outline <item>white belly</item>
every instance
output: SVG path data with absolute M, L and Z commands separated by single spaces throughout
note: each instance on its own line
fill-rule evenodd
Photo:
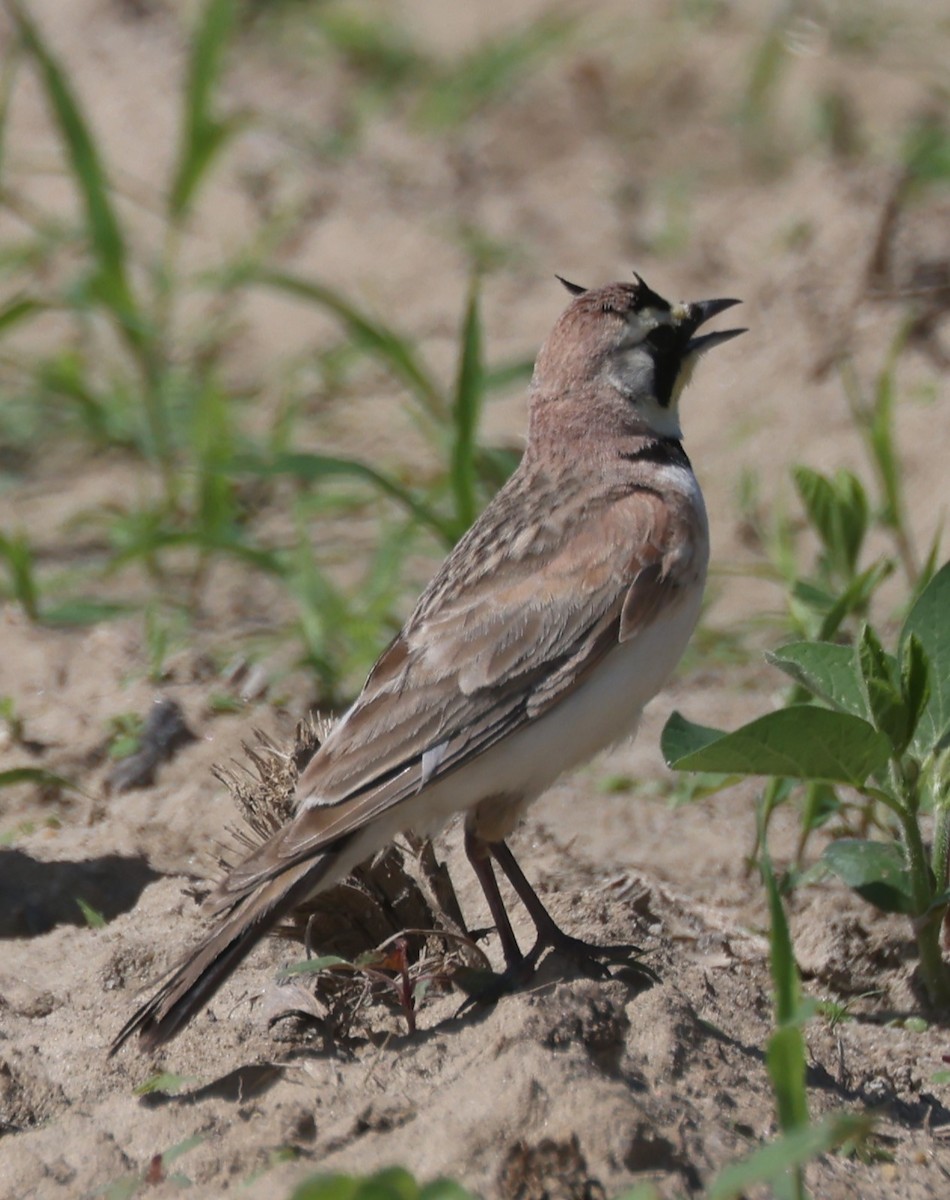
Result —
M 541 718 L 486 754 L 472 765 L 471 789 L 487 788 L 496 781 L 496 789 L 522 793 L 528 803 L 563 772 L 590 759 L 597 752 L 635 734 L 642 710 L 664 685 L 679 660 L 698 619 L 701 600 L 700 586 L 671 613 L 657 620 L 629 642 L 618 644 L 575 692 Z M 465 792 L 472 797 L 466 780 Z
M 670 614 L 661 617 L 629 642 L 618 644 L 584 683 L 551 711 L 494 746 L 472 762 L 378 816 L 348 847 L 333 878 L 339 877 L 402 831 L 434 832 L 455 814 L 469 810 L 491 797 L 510 797 L 510 804 L 499 807 L 500 826 L 492 835 L 505 838 L 517 823 L 525 807 L 565 771 L 587 761 L 599 751 L 635 734 L 643 708 L 661 689 L 678 662 L 698 619 L 702 595 L 699 583 Z

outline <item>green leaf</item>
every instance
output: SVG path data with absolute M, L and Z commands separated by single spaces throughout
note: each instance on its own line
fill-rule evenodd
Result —
M 772 1185 L 792 1170 L 799 1167 L 847 1142 L 864 1139 L 870 1131 L 872 1120 L 865 1114 L 835 1113 L 816 1123 L 797 1129 L 762 1147 L 744 1160 L 727 1166 L 715 1180 L 708 1193 L 708 1200 L 740 1200 L 753 1189 L 760 1185 Z
M 473 1194 L 456 1182 L 448 1179 L 438 1179 L 421 1188 L 419 1194 L 419 1200 L 475 1200 Z
M 205 1141 L 205 1135 L 195 1134 L 185 1139 L 162 1153 L 162 1166 L 167 1169 L 169 1165 L 175 1161 L 180 1157 L 200 1145 Z
M 141 344 L 141 321 L 134 302 L 127 274 L 126 249 L 119 221 L 111 199 L 111 187 L 96 146 L 66 75 L 48 49 L 38 30 L 21 5 L 14 2 L 10 6 L 22 40 L 37 66 L 46 96 L 64 144 L 74 180 L 82 198 L 86 215 L 86 227 L 98 268 L 93 290 L 115 317 L 128 341 L 138 348 Z
M 910 725 L 909 714 L 900 690 L 893 676 L 889 660 L 879 639 L 870 625 L 865 624 L 858 647 L 858 658 L 869 709 L 874 726 L 887 736 L 896 754 L 901 755 L 909 741 Z
M 901 649 L 901 692 L 908 716 L 909 736 L 913 736 L 930 697 L 930 668 L 926 653 L 918 636 L 912 632 Z
M 27 296 L 20 295 L 0 306 L 0 332 L 31 316 L 41 312 L 47 311 L 49 306 L 42 302 Z
M 10 786 L 26 782 L 32 782 L 42 786 L 65 788 L 79 791 L 78 786 L 67 778 L 41 768 L 29 767 L 15 767 L 0 772 L 0 787 Z
M 169 1095 L 177 1095 L 189 1084 L 197 1081 L 197 1076 L 183 1075 L 170 1072 L 161 1072 L 152 1076 L 134 1089 L 134 1095 L 141 1096 L 157 1093 L 163 1093 Z
M 477 477 L 475 454 L 477 429 L 484 385 L 483 381 L 481 324 L 479 312 L 477 279 L 472 281 L 462 329 L 461 347 L 452 413 L 453 439 L 451 458 L 451 482 L 455 500 L 457 533 L 461 535 L 475 519 L 478 509 L 476 489 Z
M 780 1026 L 795 1021 L 798 1012 L 800 999 L 799 977 L 786 916 L 769 857 L 764 856 L 762 862 L 762 873 L 769 901 L 770 919 L 770 964 L 775 992 L 776 1020 Z
M 809 1118 L 807 1103 L 805 1045 L 801 1031 L 796 1025 L 786 1025 L 776 1031 L 769 1040 L 766 1055 L 766 1064 L 773 1086 L 780 1127 L 785 1133 L 807 1126 Z
M 127 615 L 135 609 L 133 605 L 124 603 L 84 597 L 74 597 L 43 609 L 40 618 L 44 625 L 62 627 L 92 625 Z
M 843 577 L 848 578 L 853 574 L 867 528 L 869 508 L 867 498 L 860 481 L 850 472 L 842 470 L 832 480 L 803 465 L 793 469 L 793 479 L 809 519 L 824 544 L 829 562 Z
M 828 640 L 836 633 L 842 623 L 849 615 L 866 611 L 872 595 L 882 581 L 893 572 L 894 564 L 890 559 L 882 559 L 869 567 L 851 580 L 825 614 L 818 632 L 819 639 Z
M 886 738 L 863 720 L 852 715 L 807 705 L 794 705 L 759 718 L 735 731 L 712 739 L 710 730 L 695 726 L 696 740 L 705 743 L 682 754 L 667 757 L 668 765 L 680 770 L 746 775 L 768 775 L 862 785 L 872 773 L 884 767 L 890 755 L 890 746 Z M 674 746 L 687 742 L 685 730 L 674 726 Z M 679 716 L 679 725 L 689 725 Z M 664 749 L 669 742 L 664 733 Z
M 863 718 L 869 717 L 867 701 L 863 690 L 853 647 L 833 643 L 816 641 L 791 643 L 765 655 L 767 660 L 838 710 Z
M 929 662 L 931 692 L 917 726 L 912 745 L 921 756 L 926 755 L 934 746 L 941 734 L 950 724 L 950 562 L 943 565 L 930 581 L 915 603 L 905 622 L 901 635 L 901 653 L 903 658 L 905 645 L 912 634 L 917 636 Z
M 901 849 L 898 844 L 856 839 L 842 838 L 834 841 L 827 846 L 822 857 L 825 865 L 848 886 L 881 911 L 914 914 L 915 908 L 911 878 Z
M 76 897 L 76 902 L 82 913 L 88 927 L 92 929 L 100 929 L 105 927 L 107 922 L 103 914 L 80 897 Z
M 877 377 L 869 424 L 865 435 L 877 470 L 884 501 L 880 515 L 881 522 L 898 531 L 902 526 L 901 466 L 896 451 L 893 416 L 895 392 L 894 379 L 895 360 L 904 338 L 902 332 L 895 340 L 887 364 Z
M 725 731 L 700 725 L 689 721 L 677 710 L 673 710 L 663 730 L 661 737 L 661 750 L 668 765 L 673 766 L 686 756 L 699 751 L 725 736 Z
M 455 530 L 432 507 L 420 501 L 406 488 L 391 476 L 358 460 L 310 453 L 280 453 L 267 462 L 250 456 L 238 456 L 232 463 L 233 469 L 264 476 L 277 475 L 291 475 L 308 482 L 333 477 L 349 477 L 371 484 L 374 488 L 395 500 L 414 516 L 420 523 L 433 531 L 449 546 L 455 544 Z
M 280 973 L 280 979 L 283 980 L 298 975 L 314 974 L 335 966 L 343 966 L 352 968 L 353 964 L 348 960 L 336 955 L 324 955 L 296 962 L 282 969 Z
M 219 121 L 212 112 L 212 94 L 221 73 L 222 61 L 234 21 L 235 7 L 233 0 L 209 0 L 200 16 L 190 47 L 182 128 L 179 144 L 178 159 L 169 198 L 169 209 L 173 218 L 180 221 L 186 214 L 193 201 L 198 185 L 214 158 L 241 124 L 235 119 Z
M 277 270 L 253 269 L 245 272 L 238 282 L 264 285 L 317 305 L 332 313 L 344 326 L 355 343 L 371 353 L 411 390 L 423 412 L 441 422 L 445 418 L 445 405 L 441 392 L 408 341 L 390 328 L 359 310 L 335 290 L 314 280 Z
M 316 1174 L 302 1181 L 290 1195 L 290 1200 L 474 1200 L 471 1194 L 456 1183 L 446 1180 L 438 1180 L 421 1189 L 413 1177 L 404 1168 L 392 1167 L 380 1171 L 371 1176 L 360 1177 L 344 1175 Z
M 870 509 L 866 493 L 859 479 L 850 471 L 842 470 L 836 473 L 834 484 L 837 495 L 840 529 L 840 543 L 849 574 L 854 572 L 867 529 Z
M 793 480 L 808 519 L 829 552 L 833 549 L 835 538 L 835 522 L 834 518 L 835 500 L 835 492 L 830 480 L 819 472 L 804 466 L 796 466 L 792 472 Z

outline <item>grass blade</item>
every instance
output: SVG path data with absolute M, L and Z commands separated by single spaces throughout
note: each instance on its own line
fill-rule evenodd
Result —
M 446 521 L 429 506 L 420 501 L 406 488 L 390 476 L 357 460 L 309 453 L 283 453 L 266 462 L 240 457 L 234 461 L 238 469 L 262 475 L 292 475 L 306 482 L 334 476 L 348 476 L 372 484 L 374 488 L 398 502 L 424 526 L 432 531 L 449 547 L 456 541 L 456 532 L 452 524 Z
M 26 535 L 18 534 L 10 536 L 0 534 L 0 561 L 6 565 L 9 578 L 9 595 L 18 602 L 31 622 L 40 620 L 39 591 L 35 575 L 32 549 Z
M 16 0 L 11 0 L 11 10 L 24 44 L 38 68 L 46 95 L 65 147 L 75 181 L 81 195 L 86 215 L 86 227 L 98 269 L 95 289 L 99 297 L 114 314 L 127 340 L 141 348 L 141 324 L 127 279 L 126 249 L 120 225 L 110 197 L 111 188 L 97 149 L 76 98 L 60 66 L 43 41 L 36 27 Z
M 240 124 L 236 119 L 217 120 L 212 111 L 213 91 L 221 75 L 224 53 L 233 27 L 235 14 L 233 0 L 209 0 L 200 16 L 191 44 L 188 65 L 183 120 L 176 166 L 169 198 L 169 209 L 172 220 L 180 222 L 186 216 L 201 180 L 214 158 Z
M 408 387 L 425 414 L 440 423 L 445 419 L 445 404 L 440 390 L 407 340 L 382 323 L 375 320 L 359 310 L 333 289 L 316 281 L 282 271 L 269 269 L 251 269 L 240 281 L 270 287 L 323 308 L 340 320 L 356 343 L 379 359 L 398 378 Z
M 461 334 L 461 348 L 452 415 L 454 436 L 451 459 L 451 483 L 454 496 L 457 530 L 460 535 L 473 523 L 478 511 L 477 495 L 476 432 L 479 419 L 483 389 L 482 340 L 477 279 L 472 281 Z
M 727 1166 L 716 1179 L 708 1193 L 708 1200 L 740 1200 L 758 1185 L 769 1185 L 782 1178 L 790 1168 L 802 1168 L 810 1161 L 837 1148 L 847 1142 L 864 1139 L 870 1129 L 870 1119 L 862 1114 L 837 1113 L 820 1122 L 798 1129 L 762 1147 L 744 1160 Z
M 46 311 L 48 307 L 45 303 L 27 296 L 20 296 L 14 298 L 0 308 L 0 332 L 37 313 Z
M 14 46 L 13 51 L 5 55 L 0 74 L 0 190 L 2 190 L 5 159 L 7 120 L 10 108 L 10 100 L 12 95 L 16 70 L 19 64 L 19 57 Z

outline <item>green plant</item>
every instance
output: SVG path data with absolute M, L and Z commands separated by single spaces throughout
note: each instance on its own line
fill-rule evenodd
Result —
M 520 360 L 493 368 L 486 364 L 483 356 L 478 275 L 473 276 L 459 332 L 456 372 L 453 387 L 445 389 L 405 335 L 359 308 L 335 289 L 311 279 L 274 269 L 251 267 L 236 276 L 241 282 L 259 284 L 320 307 L 340 322 L 352 346 L 386 369 L 408 392 L 415 421 L 434 446 L 446 469 L 438 473 L 432 488 L 407 488 L 392 475 L 356 460 L 312 454 L 280 454 L 271 462 L 244 456 L 239 467 L 250 472 L 293 475 L 310 481 L 334 475 L 360 479 L 390 498 L 450 547 L 466 530 L 486 500 L 505 481 L 518 460 L 511 452 L 479 445 L 476 434 L 482 407 L 487 394 L 527 377 L 532 363 Z
M 932 1004 L 950 1005 L 950 973 L 940 951 L 939 927 L 950 906 L 950 562 L 937 573 L 916 600 L 903 625 L 895 656 L 886 653 L 876 632 L 866 624 L 856 648 L 818 640 L 789 644 L 768 657 L 816 700 L 815 704 L 793 703 L 729 733 L 694 725 L 675 712 L 663 732 L 663 748 L 667 761 L 678 770 L 772 776 L 772 803 L 780 803 L 779 781 L 790 780 L 850 789 L 867 808 L 868 823 L 879 836 L 832 840 L 822 856 L 826 866 L 876 907 L 910 916 L 917 945 L 921 979 Z M 933 818 L 932 850 L 926 853 L 924 820 Z
M 756 475 L 746 472 L 739 482 L 739 505 L 748 539 L 764 549 L 767 562 L 753 571 L 781 584 L 786 595 L 788 629 L 796 638 L 853 641 L 861 622 L 869 615 L 880 586 L 899 570 L 912 597 L 934 575 L 943 531 L 939 523 L 926 554 L 921 558 L 915 547 L 909 523 L 895 424 L 897 394 L 896 375 L 907 341 L 909 322 L 905 321 L 889 344 L 884 362 L 868 388 L 862 383 L 850 358 L 840 363 L 842 383 L 853 425 L 866 455 L 870 477 L 867 482 L 854 472 L 843 468 L 829 476 L 802 464 L 791 469 L 792 481 L 805 521 L 804 528 L 813 535 L 819 548 L 810 561 L 803 562 L 800 524 L 786 513 L 764 519 Z M 876 552 L 871 558 L 866 551 L 873 540 Z
M 761 864 L 770 910 L 770 960 L 774 991 L 775 1029 L 766 1047 L 766 1065 L 774 1092 L 779 1125 L 785 1135 L 808 1129 L 809 1117 L 806 1083 L 806 1049 L 801 1027 L 810 1012 L 802 1003 L 799 978 L 783 903 L 768 854 L 764 849 Z M 786 1191 L 792 1200 L 802 1200 L 804 1189 L 802 1166 L 796 1163 L 789 1167 L 776 1192 Z
M 489 392 L 525 376 L 531 365 L 519 362 L 493 369 L 483 360 L 478 271 L 474 272 L 459 334 L 458 366 L 452 386 L 444 387 L 406 337 L 321 282 L 277 270 L 262 261 L 269 239 L 260 231 L 216 270 L 196 276 L 188 270 L 181 242 L 213 165 L 247 116 L 219 114 L 216 96 L 235 15 L 232 0 L 207 0 L 200 11 L 188 54 L 177 152 L 162 205 L 163 237 L 156 251 L 142 251 L 68 76 L 19 1 L 10 0 L 21 51 L 36 70 L 62 143 L 81 212 L 78 228 L 32 221 L 47 260 L 64 251 L 66 281 L 17 294 L 0 313 L 0 333 L 51 309 L 68 316 L 76 328 L 72 344 L 25 368 L 18 391 L 56 420 L 65 408 L 97 447 L 106 443 L 143 456 L 151 466 L 136 497 L 119 507 L 82 514 L 79 520 L 105 537 L 109 548 L 107 572 L 143 568 L 152 582 L 146 635 L 151 673 L 160 676 L 168 644 L 166 610 L 199 611 L 211 568 L 222 556 L 275 580 L 298 612 L 291 632 L 303 642 L 303 660 L 318 670 L 329 703 L 369 664 L 397 622 L 394 613 L 405 584 L 402 573 L 421 533 L 442 548 L 453 544 L 514 467 L 517 455 L 478 443 L 481 408 Z M 436 462 L 427 476 L 405 482 L 407 471 L 322 452 L 298 452 L 286 409 L 277 416 L 272 437 L 251 441 L 242 428 L 242 397 L 227 395 L 221 381 L 235 307 L 248 288 L 264 286 L 320 307 L 340 322 L 347 362 L 366 356 L 386 369 L 409 394 L 411 413 L 434 447 Z M 340 584 L 334 564 L 314 552 L 309 532 L 314 519 L 342 506 L 371 506 L 378 521 L 377 549 L 368 551 L 362 581 Z M 45 604 L 31 544 L 18 533 L 0 539 L 0 563 L 6 566 L 9 593 L 35 621 L 97 620 L 123 610 L 79 598 Z M 289 483 L 294 488 L 295 543 L 259 537 L 254 518 L 269 489 Z M 183 323 L 182 308 L 200 299 L 204 314 Z M 1 192 L 0 203 L 17 203 L 11 192 Z M 491 91 L 494 69 L 483 83 Z
M 442 1179 L 421 1186 L 404 1168 L 392 1167 L 368 1176 L 360 1177 L 337 1174 L 316 1174 L 302 1181 L 290 1195 L 289 1200 L 475 1200 L 472 1194 L 456 1182 Z
M 368 119 L 385 106 L 390 113 L 398 105 L 414 124 L 432 132 L 451 133 L 518 87 L 560 47 L 573 30 L 573 22 L 561 13 L 545 13 L 519 27 L 486 39 L 471 49 L 446 60 L 427 51 L 400 22 L 392 18 L 383 5 L 362 13 L 352 5 L 330 1 L 307 7 L 305 16 L 275 4 L 260 6 L 259 17 L 281 26 L 292 39 L 295 53 L 312 54 L 344 73 L 346 82 L 339 99 L 340 112 L 331 128 L 311 134 L 311 143 L 326 156 L 343 156 L 358 145 Z
M 101 1188 L 96 1194 L 104 1200 L 127 1200 L 148 1190 L 157 1185 L 167 1182 L 180 1188 L 191 1186 L 192 1180 L 180 1171 L 169 1172 L 169 1169 L 176 1160 L 204 1142 L 205 1136 L 197 1134 L 188 1138 L 159 1154 L 154 1155 L 146 1168 L 141 1171 L 118 1178 Z

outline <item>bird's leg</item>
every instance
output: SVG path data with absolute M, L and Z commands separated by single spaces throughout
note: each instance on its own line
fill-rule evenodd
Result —
M 638 947 L 631 945 L 607 946 L 592 944 L 566 934 L 555 922 L 524 874 L 510 849 L 504 841 L 488 843 L 491 853 L 503 871 L 534 922 L 537 933 L 536 943 L 525 958 L 525 963 L 533 968 L 545 950 L 549 948 L 574 959 L 589 972 L 599 977 L 609 977 L 609 971 L 600 960 L 627 960 L 643 952 Z M 492 879 L 497 892 L 497 882 Z M 641 966 L 640 970 L 651 972 Z
M 464 841 L 466 854 L 485 895 L 501 944 L 508 970 L 514 974 L 523 964 L 524 959 L 509 919 L 491 861 L 491 846 L 471 830 L 466 827 Z

